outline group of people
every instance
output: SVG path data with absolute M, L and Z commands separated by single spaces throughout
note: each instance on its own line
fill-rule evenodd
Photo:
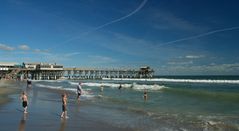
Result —
M 62 99 L 62 109 L 61 118 L 68 118 L 67 113 L 67 95 L 68 94 L 64 93 L 61 95 Z M 28 98 L 26 93 L 27 92 L 23 91 L 20 98 L 22 101 L 22 105 L 24 109 L 24 113 L 27 113 Z M 80 97 L 83 93 L 82 84 L 80 81 L 77 87 L 77 99 L 79 103 L 80 101 Z M 145 88 L 143 96 L 144 100 L 147 100 L 147 91 Z M 27 82 L 27 87 L 30 87 L 31 85 L 31 81 L 30 83 L 28 79 Z M 100 91 L 103 92 L 103 85 L 100 86 Z M 121 83 L 118 89 L 121 90 L 122 86 Z
M 144 91 L 143 97 L 145 101 L 148 99 L 147 90 L 145 88 Z M 122 85 L 120 84 L 118 88 L 120 91 L 122 89 Z M 129 88 L 133 88 L 133 86 L 132 86 Z
M 68 118 L 67 113 L 67 95 L 68 94 L 64 93 L 60 96 L 62 96 L 62 111 L 61 118 Z M 20 97 L 20 98 L 22 101 L 22 106 L 24 110 L 24 111 L 22 112 L 27 113 L 28 99 L 28 97 L 25 91 L 23 91 Z M 82 95 L 83 91 L 83 90 L 81 86 L 82 86 L 82 83 L 80 82 L 77 87 L 77 100 L 80 101 L 80 96 Z M 29 80 L 27 80 L 27 88 L 31 87 L 31 81 Z

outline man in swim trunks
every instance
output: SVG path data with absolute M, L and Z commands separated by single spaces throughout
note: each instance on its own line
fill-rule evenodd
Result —
M 62 94 L 62 111 L 61 118 L 68 118 L 67 113 L 67 96 L 64 92 L 64 94 Z
M 28 98 L 25 92 L 23 91 L 21 96 L 22 104 L 22 105 L 24 109 L 24 113 L 28 113 L 27 112 Z

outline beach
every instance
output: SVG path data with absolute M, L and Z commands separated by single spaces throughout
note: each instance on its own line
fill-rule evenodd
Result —
M 127 131 L 131 129 L 129 129 L 113 126 L 104 122 L 99 121 L 94 119 L 95 118 L 88 117 L 89 112 L 86 103 L 82 102 L 80 104 L 71 99 L 76 96 L 73 94 L 68 94 L 69 96 L 68 112 L 70 119 L 64 119 L 60 117 L 61 111 L 61 91 L 56 91 L 47 89 L 47 90 L 32 89 L 35 87 L 27 88 L 25 83 L 21 82 L 16 82 L 18 83 L 11 82 L 0 87 L 0 97 L 5 97 L 4 102 L 1 98 L 0 115 L 2 118 L 0 121 L 1 131 L 17 130 L 22 131 L 31 131 L 33 130 L 38 131 L 47 130 L 51 131 L 56 130 L 65 131 L 88 130 L 101 130 L 110 131 L 114 130 L 119 131 Z M 22 104 L 19 98 L 21 91 L 26 91 L 29 98 L 28 113 L 24 114 Z M 8 89 L 5 87 L 8 86 Z
M 164 80 L 163 84 L 161 80 L 157 82 L 129 80 L 81 80 L 84 92 L 79 103 L 77 100 L 76 88 L 79 81 L 60 80 L 54 81 L 33 81 L 32 87 L 28 88 L 25 81 L 21 82 L 15 82 L 5 83 L 1 85 L 0 91 L 9 89 L 0 95 L 6 99 L 0 106 L 0 114 L 4 119 L 0 119 L 1 130 L 6 131 L 11 130 L 30 131 L 34 130 L 38 131 L 47 130 L 51 131 L 53 130 L 68 131 L 87 130 L 91 131 L 95 130 L 114 131 L 164 131 L 203 131 L 226 130 L 235 131 L 239 130 L 239 104 L 239 93 L 238 84 L 218 81 L 212 83 L 210 79 L 208 82 L 196 83 L 204 78 L 190 78 L 189 82 L 187 77 L 182 79 L 187 82 L 177 82 L 183 78 L 168 78 L 170 82 Z M 68 104 L 67 106 L 69 119 L 65 119 L 61 118 L 62 109 L 61 94 L 66 92 L 68 96 Z M 19 96 L 22 91 L 26 91 L 29 100 L 28 113 L 24 115 L 22 104 Z M 149 96 L 147 100 L 143 100 L 143 94 L 146 89 Z M 104 86 L 103 93 L 100 88 L 101 86 Z M 123 86 L 119 90 L 119 85 Z M 227 80 L 229 78 L 223 78 Z

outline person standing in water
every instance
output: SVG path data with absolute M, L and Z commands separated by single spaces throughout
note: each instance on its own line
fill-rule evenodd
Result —
M 31 87 L 32 83 L 30 79 L 27 79 L 27 87 Z
M 27 112 L 28 98 L 25 92 L 23 90 L 21 97 L 20 98 L 22 101 L 22 105 L 24 109 L 24 113 L 28 113 Z
M 82 94 L 83 93 L 82 86 L 81 87 L 82 83 L 80 81 L 77 87 L 77 100 L 80 101 L 80 97 Z
M 64 92 L 64 94 L 62 94 L 62 111 L 61 118 L 68 118 L 67 113 L 67 96 Z
M 100 87 L 100 91 L 103 92 L 104 88 L 103 84 L 101 84 Z
M 118 89 L 121 90 L 122 86 L 121 83 Z
M 143 98 L 144 96 L 144 101 L 146 101 L 148 96 L 147 94 L 147 90 L 145 89 L 144 88 L 144 93 Z

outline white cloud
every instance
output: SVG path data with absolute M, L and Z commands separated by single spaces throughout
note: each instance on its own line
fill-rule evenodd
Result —
M 185 56 L 185 58 L 192 59 L 196 59 L 203 58 L 205 56 L 203 55 L 189 55 Z
M 22 50 L 29 50 L 31 48 L 29 46 L 25 45 L 20 45 L 18 48 Z
M 16 48 L 8 46 L 4 44 L 0 44 L 0 50 L 11 51 L 12 51 Z
M 172 62 L 168 62 L 169 65 L 186 65 L 193 64 L 193 61 L 181 61 L 175 62 L 176 61 Z

